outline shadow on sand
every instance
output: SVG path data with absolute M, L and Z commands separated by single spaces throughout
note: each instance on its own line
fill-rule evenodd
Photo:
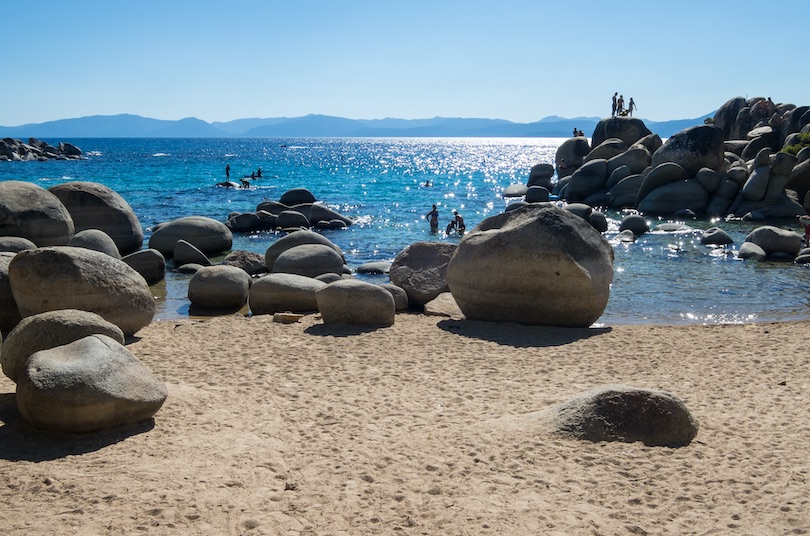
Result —
M 512 323 L 505 323 L 449 319 L 438 322 L 437 326 L 441 329 L 454 334 L 476 339 L 491 341 L 502 345 L 514 347 L 541 347 L 560 346 L 592 337 L 610 333 L 611 328 L 569 328 L 545 326 L 529 326 Z
M 154 426 L 154 419 L 94 432 L 75 434 L 49 432 L 37 429 L 29 425 L 24 421 L 17 408 L 15 393 L 0 394 L 0 459 L 11 461 L 19 461 L 42 462 L 95 451 L 124 440 L 129 437 L 151 430 Z
M 347 337 L 373 332 L 379 329 L 383 329 L 390 326 L 378 325 L 373 325 L 367 326 L 344 324 L 318 324 L 306 328 L 304 332 L 311 335 L 320 336 Z

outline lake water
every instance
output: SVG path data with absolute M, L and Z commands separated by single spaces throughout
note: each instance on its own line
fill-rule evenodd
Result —
M 430 234 L 424 216 L 434 203 L 438 205 L 441 229 L 449 222 L 453 208 L 461 212 L 469 230 L 486 217 L 502 212 L 509 202 L 501 194 L 508 185 L 526 182 L 532 165 L 552 162 L 561 138 L 508 138 L 376 139 L 310 138 L 306 139 L 83 139 L 46 141 L 71 141 L 83 150 L 87 158 L 80 161 L 0 162 L 0 180 L 27 180 L 46 188 L 66 181 L 91 181 L 108 185 L 130 203 L 145 229 L 145 248 L 154 224 L 190 215 L 207 216 L 224 222 L 231 212 L 252 212 L 263 199 L 277 200 L 288 189 L 305 186 L 330 207 L 356 220 L 356 224 L 344 230 L 323 231 L 326 236 L 342 248 L 350 267 L 377 260 L 390 260 L 406 246 L 421 239 L 457 242 L 458 238 Z M 732 254 L 755 224 L 693 221 L 684 222 L 698 230 L 719 224 L 735 239 L 736 245 L 725 252 L 700 245 L 697 231 L 674 234 L 653 232 L 628 245 L 616 245 L 615 273 L 609 304 L 599 324 L 656 323 L 732 323 L 810 318 L 810 269 L 789 263 L 738 261 Z M 160 296 L 157 318 L 164 320 L 188 315 L 187 277 L 168 272 L 166 281 L 153 289 Z M 233 248 L 263 253 L 280 235 L 271 231 L 246 235 L 235 235 Z M 225 164 L 231 166 L 231 181 L 262 167 L 264 178 L 251 182 L 251 189 L 228 189 L 215 186 L 225 178 Z M 615 236 L 622 214 L 608 213 L 611 225 L 606 238 Z M 800 231 L 793 221 L 780 224 Z M 366 279 L 384 281 L 381 276 Z

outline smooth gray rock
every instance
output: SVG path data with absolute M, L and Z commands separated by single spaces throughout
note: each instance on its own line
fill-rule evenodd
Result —
M 143 277 L 150 286 L 165 279 L 166 260 L 159 251 L 152 249 L 147 249 L 132 253 L 123 257 L 121 260 L 131 267 Z
M 578 137 L 568 139 L 559 146 L 555 155 L 555 163 L 558 179 L 562 179 L 570 175 L 583 164 L 584 158 L 590 152 L 591 148 L 586 137 Z
M 102 230 L 112 239 L 121 255 L 125 255 L 138 250 L 142 247 L 144 235 L 142 227 L 133 209 L 120 195 L 108 187 L 99 183 L 75 181 L 61 184 L 52 187 L 48 190 L 59 199 L 71 215 L 76 232 L 92 229 Z
M 294 210 L 286 210 L 279 214 L 276 219 L 276 225 L 280 228 L 284 229 L 305 228 L 311 227 L 311 223 L 305 215 L 298 211 Z
M 205 254 L 193 245 L 185 240 L 181 240 L 176 241 L 172 254 L 172 260 L 175 266 L 180 266 L 188 264 L 198 264 L 202 266 L 210 266 L 212 263 Z
M 251 282 L 250 276 L 243 270 L 232 266 L 224 266 L 220 265 L 203 267 L 195 273 L 189 282 L 187 295 L 192 305 L 197 308 L 207 310 L 237 310 L 241 308 L 247 303 Z
M 688 177 L 694 177 L 701 168 L 707 168 L 717 170 L 722 166 L 724 159 L 724 152 L 723 133 L 721 129 L 712 125 L 699 125 L 685 130 L 673 135 L 652 155 L 651 166 L 655 167 L 665 162 L 673 162 L 681 166 L 686 172 Z
M 607 163 L 607 171 L 610 176 L 618 168 L 625 166 L 629 169 L 628 175 L 641 173 L 651 164 L 651 152 L 642 146 L 634 145 L 627 150 L 609 159 Z
M 395 318 L 395 302 L 391 292 L 379 286 L 353 279 L 346 279 L 329 284 L 318 290 L 315 294 L 319 311 L 325 324 L 344 324 L 368 326 L 390 326 L 394 324 Z
M 636 202 L 636 206 L 640 205 L 646 196 L 656 189 L 671 183 L 683 181 L 688 179 L 688 174 L 680 165 L 670 162 L 665 162 L 655 166 L 644 178 L 638 191 Z
M 149 248 L 158 250 L 166 257 L 170 257 L 173 253 L 175 245 L 179 240 L 185 240 L 194 246 L 206 255 L 218 254 L 228 250 L 232 247 L 233 235 L 224 223 L 203 216 L 189 216 L 162 224 L 155 230 L 149 241 Z
M 465 319 L 464 314 L 461 310 L 450 292 L 442 293 L 432 300 L 424 305 L 424 313 L 425 315 L 446 317 L 454 319 Z
M 542 186 L 533 185 L 528 188 L 525 197 L 525 201 L 528 203 L 533 203 L 548 202 L 550 198 L 550 190 Z
M 66 245 L 75 233 L 74 223 L 69 212 L 55 195 L 35 184 L 19 181 L 2 181 L 0 185 L 0 236 L 9 236 L 26 238 L 38 246 Z
M 318 225 L 325 221 L 331 226 L 333 225 L 333 221 L 337 220 L 343 223 L 345 227 L 353 224 L 353 220 L 322 204 L 316 203 L 311 206 L 308 219 L 313 225 Z
M 660 390 L 642 389 L 621 385 L 605 385 L 585 392 L 556 407 L 556 427 L 559 432 L 577 438 L 596 442 L 603 441 L 641 442 L 648 446 L 678 447 L 687 445 L 696 437 L 699 427 L 698 421 L 693 417 L 685 405 L 677 396 Z
M 137 272 L 123 261 L 102 253 L 81 248 L 56 246 L 19 252 L 9 265 L 9 277 L 14 297 L 22 317 L 60 309 L 77 309 L 94 312 L 121 328 L 126 336 L 132 335 L 151 322 L 155 312 L 155 301 L 145 279 Z
M 237 233 L 249 233 L 261 229 L 263 226 L 263 222 L 257 213 L 240 213 L 229 217 L 226 224 L 228 228 Z
M 607 305 L 613 273 L 613 249 L 588 222 L 563 209 L 530 205 L 519 210 L 487 218 L 461 241 L 447 269 L 447 282 L 455 300 L 468 319 L 536 325 L 575 327 L 588 327 L 599 318 Z
M 549 191 L 553 189 L 552 180 L 555 170 L 551 164 L 537 164 L 531 168 L 529 178 L 527 185 L 530 188 L 534 186 L 542 187 Z
M 116 341 L 104 335 L 95 334 L 65 345 L 37 352 L 30 357 L 17 384 L 16 397 L 19 410 L 25 420 L 33 426 L 53 431 L 78 433 L 138 422 L 151 418 L 160 408 L 168 396 L 168 391 L 164 383 L 159 380 L 128 350 Z
M 616 138 L 609 138 L 593 148 L 584 159 L 584 163 L 587 163 L 593 160 L 608 160 L 627 151 L 630 146 L 620 139 Z
M 343 260 L 333 247 L 322 244 L 303 244 L 285 250 L 278 256 L 273 264 L 272 273 L 287 273 L 296 274 L 308 277 L 315 277 L 327 273 L 334 273 L 339 274 L 343 272 Z
M 627 176 L 620 181 L 607 192 L 606 199 L 608 206 L 613 209 L 619 210 L 625 208 L 635 208 L 639 190 L 644 180 L 644 176 L 640 174 Z
M 112 338 L 123 345 L 125 339 L 121 329 L 95 313 L 71 309 L 64 309 L 42 313 L 25 318 L 10 332 L 4 342 L 0 360 L 3 372 L 7 377 L 16 383 L 22 373 L 30 356 L 39 351 L 67 344 L 93 334 L 101 334 Z
M 638 237 L 644 234 L 650 230 L 649 224 L 643 216 L 638 214 L 631 214 L 624 217 L 620 223 L 619 231 L 629 230 L 633 232 L 634 236 Z
M 403 311 L 408 309 L 409 305 L 408 297 L 406 291 L 402 288 L 392 283 L 386 283 L 379 285 L 388 291 L 394 299 L 396 311 Z
M 721 181 L 721 177 L 719 173 L 708 168 L 703 168 L 696 174 L 696 179 L 704 188 L 709 194 L 714 193 L 719 188 Z
M 9 252 L 16 253 L 28 249 L 33 249 L 37 247 L 32 241 L 26 238 L 13 236 L 0 236 L 0 252 Z
M 221 262 L 222 265 L 234 266 L 243 270 L 251 276 L 267 273 L 267 268 L 264 255 L 243 250 L 235 250 L 228 254 Z
M 344 258 L 342 250 L 336 245 L 323 235 L 313 231 L 305 230 L 300 230 L 288 234 L 274 242 L 266 251 L 265 256 L 265 260 L 268 271 L 272 272 L 274 263 L 280 254 L 289 249 L 296 246 L 306 244 L 323 244 L 332 248 L 340 255 L 342 259 Z
M 761 201 L 765 198 L 765 193 L 767 189 L 770 176 L 770 168 L 766 166 L 760 166 L 753 170 L 741 190 L 744 199 L 751 201 Z
M 724 246 L 732 244 L 734 242 L 730 235 L 722 229 L 718 227 L 712 227 L 707 229 L 701 234 L 700 243 L 706 245 L 717 245 Z
M 316 203 L 316 198 L 307 188 L 295 188 L 285 192 L 279 200 L 279 203 L 285 205 L 292 206 L 304 203 Z
M 775 253 L 786 253 L 795 257 L 801 249 L 804 242 L 802 236 L 796 232 L 772 226 L 762 226 L 751 231 L 746 238 L 744 242 L 750 242 L 755 244 L 762 248 L 769 257 Z
M 0 252 L 0 342 L 2 342 L 2 335 L 10 332 L 21 320 L 21 316 L 13 296 L 8 271 L 9 264 L 16 254 L 12 252 Z M 1 359 L 3 354 L 0 354 Z
M 761 261 L 767 259 L 767 253 L 758 245 L 752 242 L 744 242 L 740 247 L 736 256 L 741 259 Z
M 594 159 L 586 162 L 571 175 L 565 195 L 570 202 L 580 202 L 594 193 L 605 189 L 607 178 L 607 160 L 603 159 Z
M 454 244 L 435 242 L 416 242 L 399 252 L 392 264 L 389 274 L 392 283 L 402 288 L 406 291 L 410 305 L 420 307 L 448 289 L 446 276 L 448 263 L 458 247 Z
M 250 288 L 249 303 L 252 314 L 256 315 L 269 314 L 288 311 L 296 313 L 304 313 L 319 310 L 315 296 L 315 292 L 327 284 L 316 279 L 295 274 L 273 273 L 262 277 L 256 280 Z
M 667 184 L 654 190 L 644 197 L 637 207 L 642 213 L 672 215 L 684 211 L 688 211 L 695 214 L 704 214 L 709 198 L 709 194 L 698 180 L 685 180 Z
M 528 189 L 527 185 L 521 184 L 512 184 L 504 189 L 502 193 L 502 197 L 507 198 L 512 198 L 521 197 L 525 196 Z
M 121 258 L 118 248 L 112 238 L 103 231 L 96 229 L 86 229 L 76 233 L 67 245 L 74 247 L 80 247 L 100 252 L 109 255 L 114 258 L 119 259 Z
M 612 117 L 614 118 L 602 119 L 595 127 L 591 142 L 593 146 L 597 146 L 609 138 L 619 138 L 629 147 L 652 133 L 640 119 L 629 117 Z

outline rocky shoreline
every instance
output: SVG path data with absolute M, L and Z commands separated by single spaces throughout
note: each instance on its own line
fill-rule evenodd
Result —
M 9 138 L 0 139 L 0 161 L 38 161 L 61 160 L 76 160 L 84 158 L 81 149 L 70 143 L 64 142 L 60 142 L 56 147 L 35 138 L 29 138 L 27 143 L 17 139 Z

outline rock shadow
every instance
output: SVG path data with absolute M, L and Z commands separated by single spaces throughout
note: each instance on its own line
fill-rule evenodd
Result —
M 16 395 L 12 393 L 0 394 L 0 458 L 9 461 L 20 461 L 39 462 L 55 460 L 69 456 L 93 452 L 122 441 L 129 437 L 154 429 L 154 419 L 93 432 L 72 434 L 51 432 L 35 428 L 24 421 L 17 408 Z
M 318 324 L 306 328 L 304 332 L 311 335 L 320 336 L 347 337 L 373 332 L 380 329 L 384 329 L 391 326 L 379 325 L 371 325 L 367 326 L 344 324 Z
M 505 346 L 518 347 L 544 347 L 561 346 L 592 337 L 610 333 L 612 328 L 608 327 L 596 328 L 570 328 L 547 326 L 530 326 L 507 322 L 491 322 L 447 319 L 438 322 L 437 326 L 441 329 L 454 334 L 476 339 L 491 341 Z

